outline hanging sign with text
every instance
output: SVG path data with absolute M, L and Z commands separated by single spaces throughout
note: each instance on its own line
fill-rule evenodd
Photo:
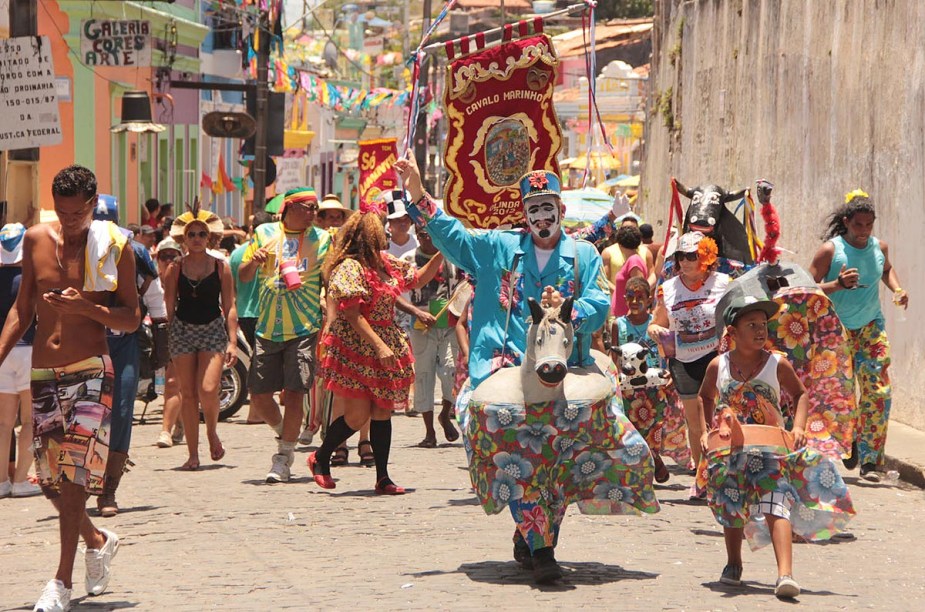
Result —
M 360 211 L 375 210 L 381 208 L 381 204 L 378 200 L 381 193 L 398 189 L 398 176 L 393 166 L 397 159 L 397 140 L 393 138 L 359 141 L 359 153 L 358 162 L 360 174 L 359 181 Z
M 81 58 L 87 66 L 129 66 L 146 67 L 151 65 L 151 42 L 150 25 L 149 21 L 135 20 L 86 19 L 81 22 Z
M 45 36 L 0 39 L 0 150 L 11 150 L 60 144 L 62 138 L 54 70 L 49 39 Z

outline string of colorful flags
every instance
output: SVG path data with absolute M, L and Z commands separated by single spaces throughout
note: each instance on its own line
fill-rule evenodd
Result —
M 274 92 L 281 93 L 293 93 L 301 89 L 307 93 L 309 102 L 314 102 L 339 112 L 366 111 L 382 106 L 402 106 L 409 101 L 410 91 L 385 88 L 361 89 L 340 85 L 335 85 L 324 79 L 290 65 L 280 56 L 270 62 L 268 79 Z M 248 52 L 249 77 L 256 78 L 257 65 L 255 52 L 249 47 Z

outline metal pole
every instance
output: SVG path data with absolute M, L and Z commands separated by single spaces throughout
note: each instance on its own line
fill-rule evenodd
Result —
M 422 176 L 425 180 L 426 189 L 427 165 L 427 141 L 428 141 L 426 112 L 422 109 L 418 114 L 414 137 L 416 142 L 408 144 L 414 147 L 415 157 Z M 425 55 L 421 60 L 421 66 L 418 84 L 419 95 L 429 83 L 428 75 L 429 65 L 428 59 Z M 422 32 L 426 32 L 430 25 L 431 20 L 432 0 L 423 0 L 423 11 Z
M 259 9 L 258 24 L 257 78 L 256 89 L 256 128 L 254 145 L 253 178 L 254 188 L 252 212 L 263 211 L 266 204 L 266 170 L 267 148 L 268 112 L 268 74 L 270 29 L 267 12 Z

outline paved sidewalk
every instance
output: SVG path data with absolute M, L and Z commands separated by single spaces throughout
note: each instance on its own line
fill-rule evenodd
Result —
M 898 471 L 902 480 L 920 487 L 925 487 L 925 432 L 894 421 L 889 424 L 885 456 L 884 469 Z
M 243 425 L 243 410 L 236 422 L 221 424 L 219 431 L 228 452 L 222 462 L 212 465 L 204 448 L 204 469 L 193 474 L 176 470 L 185 461 L 185 447 L 158 450 L 154 445 L 160 425 L 137 426 L 133 435 L 134 470 L 125 476 L 119 498 L 124 510 L 115 519 L 93 519 L 119 533 L 122 541 L 109 591 L 96 599 L 85 597 L 83 586 L 84 559 L 78 558 L 75 571 L 75 610 L 355 610 L 464 609 L 734 610 L 793 609 L 771 595 L 776 574 L 772 549 L 745 553 L 744 588 L 724 587 L 717 582 L 725 559 L 721 530 L 705 506 L 689 504 L 685 495 L 692 478 L 677 474 L 657 492 L 663 511 L 648 517 L 591 517 L 569 510 L 557 555 L 568 573 L 563 585 L 539 589 L 511 559 L 512 520 L 506 514 L 486 517 L 471 492 L 460 443 L 429 450 L 413 446 L 423 437 L 422 419 L 396 416 L 392 474 L 397 483 L 416 489 L 402 498 L 373 496 L 374 470 L 355 466 L 355 442 L 351 443 L 350 467 L 335 468 L 338 489 L 326 493 L 309 481 L 304 448 L 297 452 L 294 482 L 284 485 L 263 484 L 275 445 L 269 427 Z M 925 492 L 903 484 L 897 487 L 858 482 L 856 472 L 846 478 L 859 513 L 850 526 L 858 540 L 794 546 L 795 574 L 805 591 L 799 602 L 814 609 L 919 609 L 925 597 L 925 550 L 918 537 Z M 30 610 L 58 560 L 57 523 L 49 502 L 41 498 L 0 500 L 0 609 Z

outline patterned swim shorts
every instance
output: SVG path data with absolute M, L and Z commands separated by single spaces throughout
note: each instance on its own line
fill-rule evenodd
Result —
M 171 357 L 184 354 L 190 354 L 200 352 L 211 352 L 224 353 L 228 344 L 228 337 L 224 319 L 221 316 L 206 324 L 194 324 L 185 322 L 175 317 L 169 326 L 168 339 L 169 349 Z
M 85 359 L 70 365 L 51 368 L 33 368 L 31 374 L 31 383 L 36 469 L 45 496 L 52 498 L 58 496 L 58 485 L 63 481 L 83 486 L 89 494 L 99 495 L 102 491 L 110 440 L 110 423 L 114 383 L 113 365 L 108 355 Z

